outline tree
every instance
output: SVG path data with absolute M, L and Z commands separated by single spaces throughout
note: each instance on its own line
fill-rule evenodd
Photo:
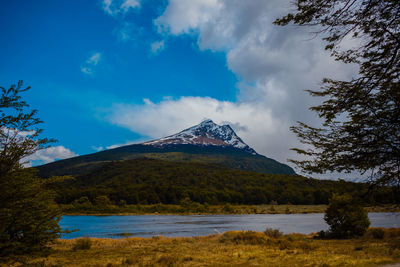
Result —
M 18 170 L 8 174 L 0 180 L 0 201 L 1 205 L 0 210 L 0 255 L 19 254 L 23 254 L 35 251 L 41 250 L 47 246 L 49 242 L 53 241 L 59 237 L 62 231 L 58 223 L 61 217 L 58 207 L 53 201 L 54 196 L 50 191 L 45 189 L 45 182 L 37 178 L 33 169 Z
M 59 210 L 53 201 L 54 195 L 46 189 L 46 184 L 49 180 L 45 181 L 38 178 L 32 168 L 23 168 L 23 161 L 26 157 L 45 147 L 51 140 L 39 136 L 42 131 L 38 126 L 41 122 L 36 116 L 38 110 L 28 110 L 29 106 L 19 95 L 30 88 L 24 88 L 21 80 L 17 86 L 12 86 L 8 89 L 1 87 L 0 110 L 0 223 L 0 255 L 19 254 L 43 249 L 49 241 L 53 241 L 60 235 L 61 230 L 58 224 L 61 215 Z
M 400 6 L 398 0 L 296 0 L 297 11 L 275 21 L 276 25 L 286 25 L 290 23 L 317 28 L 316 34 L 320 34 L 327 43 L 325 49 L 330 51 L 335 60 L 359 65 L 359 72 L 357 76 L 348 81 L 335 80 L 327 78 L 323 79 L 323 86 L 318 91 L 306 90 L 313 96 L 325 98 L 321 105 L 311 107 L 323 120 L 322 127 L 315 128 L 301 122 L 291 128 L 301 141 L 311 148 L 304 149 L 294 148 L 297 153 L 308 156 L 306 160 L 291 160 L 307 173 L 322 173 L 326 171 L 341 171 L 350 172 L 358 169 L 362 174 L 371 171 L 371 177 L 377 183 L 393 185 L 400 185 Z M 341 48 L 342 40 L 351 38 L 356 40 L 359 45 L 354 48 L 346 49 Z
M 367 230 L 370 224 L 370 222 L 368 218 L 368 214 L 360 204 L 354 199 L 349 194 L 339 195 L 334 194 L 330 200 L 330 202 L 325 214 L 324 218 L 327 223 L 330 227 L 330 233 L 328 233 L 334 237 L 345 238 L 356 236 L 362 236 Z
M 30 87 L 23 88 L 23 82 L 19 81 L 17 86 L 13 85 L 8 89 L 0 87 L 1 92 L 0 105 L 0 177 L 4 177 L 9 173 L 15 170 L 21 169 L 22 159 L 32 154 L 41 149 L 54 140 L 39 137 L 43 130 L 37 127 L 42 121 L 36 117 L 38 111 L 35 109 L 26 111 L 29 106 L 21 97 L 20 93 L 24 92 L 30 89 Z

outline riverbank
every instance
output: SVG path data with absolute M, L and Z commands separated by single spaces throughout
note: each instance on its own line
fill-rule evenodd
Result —
M 98 207 L 94 206 L 88 207 L 85 209 L 76 209 L 69 205 L 60 205 L 64 215 L 158 215 L 202 215 L 225 214 L 297 214 L 320 213 L 324 213 L 328 205 L 233 205 L 229 204 L 223 205 L 205 205 L 193 202 L 186 205 L 168 205 L 164 204 L 144 205 L 129 205 L 119 206 L 111 205 Z M 365 207 L 368 212 L 400 212 L 400 205 L 384 205 L 378 206 Z
M 54 244 L 48 257 L 24 257 L 25 265 L 3 261 L 4 266 L 160 266 L 292 266 L 377 266 L 400 262 L 400 228 L 392 229 L 370 230 L 365 236 L 356 239 L 342 240 L 326 240 L 314 239 L 313 235 L 290 234 L 283 235 L 276 231 L 260 232 L 227 232 L 223 234 L 189 238 L 168 238 L 164 237 L 142 238 L 107 239 L 83 239 L 59 240 Z

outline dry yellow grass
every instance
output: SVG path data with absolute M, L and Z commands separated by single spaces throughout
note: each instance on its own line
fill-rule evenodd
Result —
M 384 239 L 374 239 L 371 233 L 359 239 L 343 240 L 323 240 L 313 239 L 311 235 L 291 234 L 276 238 L 257 232 L 228 232 L 221 235 L 215 235 L 203 237 L 183 238 L 167 238 L 163 237 L 145 238 L 103 239 L 91 239 L 92 245 L 90 249 L 80 250 L 73 249 L 76 240 L 59 240 L 53 247 L 52 251 L 48 257 L 26 258 L 25 266 L 66 266 L 231 266 L 326 266 L 377 266 L 391 263 L 400 262 L 400 229 L 386 229 Z M 16 263 L 13 264 L 9 261 L 2 266 L 21 265 Z

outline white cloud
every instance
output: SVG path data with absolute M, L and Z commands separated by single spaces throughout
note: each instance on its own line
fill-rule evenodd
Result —
M 222 7 L 222 4 L 217 0 L 194 0 L 190 1 L 184 0 L 170 0 L 167 8 L 161 17 L 157 18 L 155 22 L 160 32 L 167 31 L 171 32 L 172 34 L 176 34 L 187 33 L 192 31 L 211 20 L 219 11 Z
M 169 0 L 165 12 L 153 22 L 161 34 L 175 36 L 189 34 L 197 36 L 197 43 L 200 50 L 223 51 L 226 55 L 227 67 L 239 77 L 237 103 L 223 105 L 226 112 L 216 113 L 218 120 L 229 120 L 248 127 L 248 133 L 241 133 L 255 149 L 273 158 L 285 161 L 286 158 L 295 156 L 287 149 L 301 145 L 289 131 L 289 127 L 298 121 L 302 121 L 315 125 L 319 125 L 319 118 L 307 109 L 321 100 L 309 96 L 304 90 L 319 88 L 322 78 L 327 77 L 341 79 L 348 79 L 357 73 L 355 65 L 347 65 L 334 61 L 324 49 L 325 44 L 318 38 L 313 38 L 309 28 L 294 26 L 281 27 L 273 25 L 274 20 L 288 13 L 292 8 L 291 0 L 191 0 Z M 190 112 L 191 106 L 180 105 L 176 113 L 183 114 Z M 163 124 L 164 116 L 154 117 L 153 124 Z M 204 114 L 208 114 L 208 109 L 203 109 Z M 242 107 L 251 107 L 244 111 Z M 183 104 L 183 99 L 176 102 Z M 218 117 L 222 114 L 228 118 Z M 236 115 L 236 110 L 242 110 Z M 139 132 L 143 130 L 136 126 Z M 176 116 L 179 121 L 181 115 Z M 161 106 L 166 105 L 162 101 Z M 263 127 L 267 125 L 274 127 Z
M 127 20 L 125 16 L 130 10 L 139 9 L 141 6 L 141 0 L 102 0 L 102 7 L 106 14 L 110 15 L 117 20 L 119 25 L 115 28 L 113 32 L 117 36 L 117 40 L 121 42 L 135 41 L 136 44 L 143 42 L 143 28 L 136 24 Z
M 23 161 L 27 161 L 30 162 L 26 165 L 32 165 L 33 161 L 38 161 L 41 163 L 49 163 L 59 159 L 64 159 L 72 157 L 79 156 L 78 155 L 67 148 L 63 146 L 53 146 L 55 147 L 51 147 L 37 151 L 37 152 L 23 159 Z
M 93 75 L 95 70 L 95 68 L 100 62 L 102 58 L 102 54 L 99 52 L 93 52 L 89 57 L 81 66 L 81 72 L 87 75 Z
M 301 146 L 295 136 L 288 129 L 298 121 L 303 121 L 315 125 L 319 125 L 319 118 L 307 108 L 318 103 L 319 99 L 312 98 L 303 90 L 319 88 L 322 78 L 327 77 L 347 80 L 358 72 L 354 65 L 347 65 L 334 61 L 324 49 L 325 44 L 318 38 L 313 38 L 309 28 L 294 26 L 281 27 L 273 25 L 274 20 L 288 13 L 292 8 L 291 0 L 190 0 L 169 0 L 166 9 L 154 22 L 161 36 L 168 38 L 186 34 L 197 37 L 197 44 L 200 50 L 221 51 L 225 53 L 227 66 L 238 78 L 238 89 L 237 102 L 221 101 L 205 97 L 183 97 L 177 100 L 166 99 L 159 103 L 152 103 L 149 99 L 142 105 L 131 105 L 127 103 L 116 104 L 109 118 L 111 122 L 152 138 L 158 138 L 175 132 L 198 123 L 205 118 L 210 118 L 219 123 L 229 121 L 232 126 L 237 125 L 236 129 L 238 133 L 246 142 L 260 153 L 283 162 L 288 158 L 296 157 L 288 148 Z
M 109 117 L 110 122 L 146 136 L 150 139 L 163 137 L 184 129 L 199 123 L 206 118 L 212 119 L 215 123 L 222 124 L 229 123 L 246 143 L 261 153 L 286 163 L 290 146 L 296 143 L 294 136 L 288 131 L 289 125 L 287 120 L 274 117 L 272 112 L 266 105 L 259 105 L 252 103 L 237 103 L 226 101 L 219 101 L 215 99 L 206 97 L 182 97 L 176 100 L 167 99 L 159 103 L 155 103 L 148 101 L 141 105 L 115 104 Z
M 125 13 L 129 11 L 129 9 L 133 8 L 140 7 L 140 1 L 138 0 L 124 0 L 120 6 L 120 7 L 123 11 Z
M 96 151 L 98 152 L 104 150 L 104 147 L 100 146 L 99 147 L 95 146 L 92 146 L 91 148 Z
M 139 8 L 140 8 L 140 0 L 103 0 L 102 3 L 102 7 L 103 9 L 107 14 L 112 16 L 123 15 L 132 9 Z
M 297 101 L 293 114 L 298 114 L 298 107 L 302 106 L 304 112 L 313 101 L 303 90 L 317 88 L 322 78 L 333 73 L 340 78 L 346 78 L 354 74 L 354 66 L 344 65 L 331 59 L 329 53 L 324 51 L 324 43 L 318 38 L 311 39 L 311 35 L 308 28 L 294 26 L 282 27 L 273 25 L 273 21 L 287 13 L 291 5 L 290 0 L 251 0 L 247 1 L 237 0 L 170 0 L 164 13 L 153 22 L 163 34 L 180 35 L 194 32 L 198 34 L 197 44 L 201 50 L 223 51 L 226 53 L 227 67 L 236 74 L 240 81 L 238 85 L 240 90 L 239 101 L 247 101 L 257 99 L 268 105 L 279 105 L 278 112 L 288 109 L 292 111 L 293 101 Z
M 156 54 L 162 51 L 165 47 L 164 40 L 160 40 L 162 41 L 157 41 L 150 44 L 152 54 Z
M 96 52 L 92 54 L 86 62 L 88 64 L 95 66 L 97 66 L 100 61 L 101 57 L 101 53 L 97 52 Z
M 6 139 L 10 140 L 11 139 L 16 140 L 18 139 L 22 141 L 24 139 L 28 137 L 29 138 L 37 132 L 32 130 L 30 131 L 21 131 L 17 129 L 13 128 L 10 128 L 2 126 L 0 128 L 0 133 L 1 139 Z
M 117 148 L 123 146 L 135 144 L 140 143 L 140 141 L 136 141 L 138 140 L 134 141 L 129 141 L 122 143 L 114 144 L 106 147 L 106 149 L 112 149 Z
M 138 26 L 133 23 L 130 23 L 125 21 L 120 25 L 121 26 L 116 28 L 114 32 L 116 33 L 119 42 L 125 42 L 135 40 L 137 41 L 141 39 L 141 36 L 143 32 L 143 28 Z
M 170 99 L 165 99 L 158 103 L 154 103 L 145 98 L 143 105 L 115 104 L 112 112 L 107 119 L 112 123 L 129 129 L 134 132 L 144 135 L 140 140 L 126 142 L 107 146 L 106 149 L 111 149 L 127 145 L 135 144 L 170 135 L 199 123 L 205 119 L 211 119 L 216 123 L 220 125 L 229 124 L 242 139 L 247 144 L 261 154 L 287 164 L 292 165 L 286 161 L 289 158 L 295 158 L 297 154 L 289 149 L 300 145 L 297 139 L 289 130 L 291 123 L 283 113 L 280 117 L 275 115 L 273 111 L 265 105 L 247 102 L 238 103 L 227 101 L 219 101 L 215 99 L 207 97 L 182 97 L 176 100 Z M 335 179 L 340 178 L 359 182 L 366 179 L 367 175 L 361 176 L 357 171 L 350 174 L 340 173 L 329 173 L 322 175 L 317 174 L 313 176 L 320 179 Z

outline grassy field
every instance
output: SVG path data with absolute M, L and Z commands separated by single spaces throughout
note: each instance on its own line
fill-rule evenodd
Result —
M 204 205 L 193 202 L 186 205 L 167 205 L 163 204 L 147 205 L 126 205 L 122 207 L 111 205 L 107 207 L 102 206 L 100 207 L 93 206 L 84 210 L 74 209 L 66 205 L 62 206 L 65 215 L 83 215 L 87 214 L 98 215 L 116 214 L 121 215 L 132 215 L 155 214 L 238 214 L 294 214 L 317 213 L 324 213 L 326 209 L 327 205 L 232 205 L 228 204 L 224 205 Z M 383 206 L 378 206 L 366 207 L 368 212 L 400 212 L 400 205 L 387 205 Z
M 24 263 L 13 262 L 8 259 L 2 259 L 3 266 L 99 266 L 207 266 L 303 266 L 379 266 L 385 264 L 400 262 L 400 229 L 370 229 L 365 236 L 357 239 L 343 240 L 326 240 L 314 239 L 312 235 L 302 235 L 298 234 L 282 235 L 275 231 L 262 232 L 227 232 L 223 234 L 203 237 L 183 238 L 167 238 L 163 237 L 143 238 L 106 239 L 90 239 L 60 240 L 52 246 L 52 250 L 47 257 L 22 257 Z

